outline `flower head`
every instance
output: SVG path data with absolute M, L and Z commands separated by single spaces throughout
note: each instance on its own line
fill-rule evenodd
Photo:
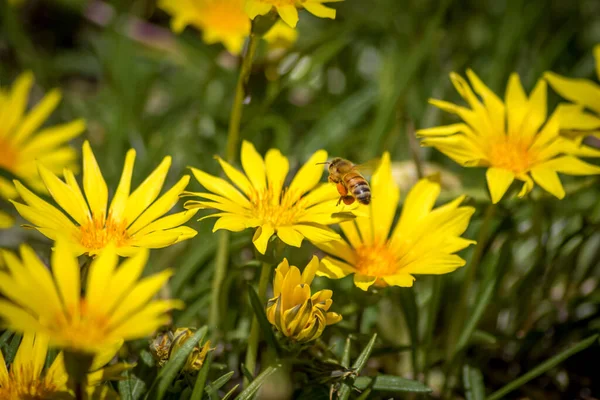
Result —
M 467 227 L 471 217 L 475 210 L 471 207 L 460 206 L 465 196 L 460 197 L 449 203 L 437 208 L 433 208 L 440 191 L 440 185 L 427 179 L 420 180 L 407 195 L 399 220 L 392 230 L 393 222 L 400 196 L 398 186 L 392 175 L 389 153 L 384 153 L 381 163 L 371 180 L 372 201 L 370 207 L 370 217 L 358 217 L 353 221 L 342 222 L 340 226 L 347 240 L 340 240 L 316 245 L 330 255 L 322 259 L 317 275 L 326 276 L 335 280 L 354 273 L 354 284 L 365 291 L 372 285 L 381 286 L 400 286 L 409 287 L 413 285 L 414 274 L 442 274 L 451 272 L 465 264 L 464 260 L 455 253 L 475 242 L 460 237 Z
M 225 229 L 231 231 L 241 231 L 247 228 L 257 227 L 253 240 L 256 249 L 264 255 L 271 235 L 275 234 L 288 245 L 299 247 L 305 237 L 312 242 L 324 242 L 337 239 L 339 235 L 326 226 L 342 220 L 332 215 L 341 211 L 336 205 L 339 195 L 332 184 L 319 184 L 323 171 L 322 166 L 316 164 L 325 162 L 328 154 L 322 150 L 316 151 L 298 172 L 287 189 L 283 187 L 289 168 L 288 159 L 275 149 L 268 150 L 264 160 L 251 143 L 244 141 L 242 145 L 241 160 L 244 174 L 217 156 L 217 158 L 226 175 L 240 190 L 225 180 L 208 174 L 192 167 L 193 175 L 209 193 L 186 193 L 202 198 L 202 200 L 188 200 L 184 206 L 189 209 L 199 208 L 220 210 L 209 217 L 219 217 L 212 230 Z
M 433 146 L 460 164 L 467 167 L 480 166 L 487 167 L 487 180 L 493 204 L 499 202 L 515 179 L 525 182 L 518 196 L 523 197 L 533 189 L 534 181 L 544 189 L 561 199 L 566 195 L 557 173 L 576 175 L 600 174 L 600 168 L 580 160 L 578 156 L 600 157 L 600 152 L 559 135 L 560 124 L 565 107 L 560 105 L 547 121 L 546 83 L 542 79 L 537 83 L 528 99 L 516 73 L 510 76 L 504 103 L 469 69 L 467 75 L 475 92 L 463 78 L 453 72 L 450 76 L 457 91 L 469 103 L 470 109 L 444 101 L 431 99 L 430 103 L 443 110 L 457 115 L 465 122 L 420 130 L 416 133 L 426 138 L 420 143 L 425 146 Z M 483 99 L 482 103 L 475 93 Z
M 289 265 L 286 258 L 277 266 L 273 283 L 274 297 L 268 301 L 266 312 L 269 322 L 275 326 L 280 333 L 297 342 L 307 342 L 319 338 L 326 326 L 337 323 L 342 319 L 341 315 L 328 311 L 332 304 L 332 290 L 322 290 L 311 295 L 311 284 L 320 262 L 315 255 L 301 274 L 299 268 Z
M 38 231 L 53 240 L 63 237 L 67 238 L 77 254 L 97 255 L 111 243 L 115 245 L 119 255 L 128 256 L 134 253 L 140 248 L 162 248 L 193 237 L 197 232 L 190 228 L 182 225 L 194 215 L 195 211 L 185 211 L 163 217 L 176 203 L 180 194 L 189 182 L 189 176 L 184 176 L 162 196 L 157 199 L 167 174 L 171 161 L 171 157 L 165 157 L 161 163 L 136 190 L 130 193 L 131 180 L 136 152 L 132 149 L 128 151 L 120 181 L 109 208 L 108 204 L 108 189 L 96 160 L 87 140 L 83 146 L 83 193 L 75 179 L 72 170 L 64 169 L 64 182 L 43 165 L 39 165 L 40 175 L 48 191 L 56 202 L 68 215 L 35 195 L 19 182 L 15 180 L 15 185 L 19 194 L 26 204 L 12 201 L 19 213 L 26 219 L 31 222 Z
M 38 332 L 48 336 L 51 344 L 73 352 L 86 353 L 97 353 L 122 341 L 145 337 L 170 320 L 166 312 L 171 309 L 183 307 L 183 302 L 176 300 L 151 300 L 173 273 L 169 270 L 141 279 L 140 278 L 148 257 L 148 250 L 143 250 L 119 265 L 115 249 L 111 246 L 91 263 L 83 296 L 81 289 L 80 268 L 67 242 L 61 241 L 56 244 L 51 261 L 52 273 L 46 267 L 29 247 L 24 245 L 20 247 L 21 259 L 6 250 L 2 253 L 9 272 L 0 272 L 0 291 L 8 300 L 0 300 L 0 315 L 11 329 L 25 333 Z
M 228 51 L 234 54 L 240 54 L 245 38 L 250 34 L 251 23 L 244 10 L 243 4 L 244 0 L 159 0 L 158 6 L 173 16 L 171 27 L 174 32 L 179 33 L 190 24 L 203 31 L 203 40 L 210 45 L 221 41 Z
M 568 78 L 559 75 L 548 71 L 544 76 L 554 90 L 562 96 L 575 104 L 570 107 L 561 120 L 561 128 L 568 130 L 583 131 L 584 135 L 592 134 L 600 138 L 600 85 L 589 80 Z M 596 74 L 600 82 L 600 45 L 596 45 L 594 49 L 594 53 L 596 61 Z M 593 112 L 593 114 L 585 112 L 584 108 Z
M 43 191 L 45 188 L 39 176 L 36 162 L 43 165 L 49 170 L 55 173 L 61 172 L 65 167 L 74 168 L 77 157 L 76 151 L 67 145 L 69 140 L 80 135 L 85 129 L 85 122 L 81 119 L 66 123 L 40 129 L 42 125 L 58 105 L 61 99 L 60 91 L 56 89 L 49 92 L 30 112 L 26 112 L 28 96 L 34 81 L 32 72 L 25 72 L 18 77 L 9 91 L 0 87 L 0 169 L 5 171 L 24 181 L 36 190 Z M 0 175 L 0 196 L 7 198 L 14 198 L 18 195 L 10 181 Z
M 246 0 L 245 5 L 245 9 L 248 16 L 252 19 L 259 15 L 264 15 L 268 13 L 272 10 L 275 9 L 283 21 L 292 27 L 296 27 L 299 18 L 298 13 L 298 8 L 303 8 L 317 17 L 335 19 L 336 15 L 336 10 L 326 6 L 322 3 L 338 2 L 344 0 Z
M 26 399 L 31 400 L 56 399 L 75 399 L 75 395 L 67 385 L 68 379 L 64 361 L 63 353 L 59 353 L 48 369 L 44 370 L 44 366 L 48 350 L 48 338 L 41 334 L 25 333 L 22 339 L 12 364 L 7 369 L 4 357 L 0 351 L 0 398 L 6 400 L 21 400 Z M 108 386 L 98 386 L 102 381 L 116 378 L 125 370 L 132 367 L 126 364 L 114 364 L 107 368 L 101 368 L 112 359 L 119 348 L 112 347 L 94 357 L 87 379 L 88 385 L 87 390 L 89 395 L 98 400 L 118 399 L 118 395 Z
M 187 340 L 193 336 L 194 332 L 188 328 L 178 328 L 174 331 L 169 331 L 161 334 L 154 338 L 150 345 L 150 349 L 159 366 L 164 366 L 168 361 Z M 194 373 L 199 371 L 202 367 L 207 354 L 211 351 L 210 342 L 208 339 L 202 347 L 196 345 L 189 354 L 183 370 L 189 373 Z

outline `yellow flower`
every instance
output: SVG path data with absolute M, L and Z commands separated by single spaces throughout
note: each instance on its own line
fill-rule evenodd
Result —
M 30 191 L 18 181 L 14 183 L 25 204 L 12 201 L 18 212 L 43 234 L 53 240 L 64 236 L 70 241 L 75 252 L 79 255 L 85 253 L 92 255 L 99 254 L 110 242 L 115 244 L 119 255 L 130 256 L 140 248 L 162 248 L 193 237 L 198 233 L 194 230 L 182 225 L 194 215 L 195 211 L 185 211 L 163 217 L 176 203 L 179 195 L 189 182 L 189 176 L 184 176 L 170 189 L 157 200 L 159 194 L 171 163 L 171 157 L 165 157 L 159 166 L 130 195 L 130 185 L 136 152 L 132 149 L 128 151 L 120 181 L 107 212 L 108 200 L 108 189 L 88 141 L 83 144 L 83 193 L 69 168 L 64 170 L 65 183 L 43 165 L 39 165 L 40 176 L 54 200 L 71 218 Z
M 556 74 L 548 71 L 544 76 L 551 86 L 555 90 L 563 97 L 575 103 L 568 111 L 561 120 L 561 128 L 573 130 L 586 131 L 585 134 L 593 134 L 600 139 L 600 85 L 589 80 L 568 78 Z M 596 61 L 596 74 L 600 82 L 600 44 L 594 48 L 594 53 Z M 584 112 L 584 108 L 591 110 L 595 115 Z
M 475 209 L 471 207 L 459 207 L 465 196 L 460 197 L 449 203 L 437 208 L 433 209 L 436 200 L 440 192 L 440 185 L 427 179 L 420 180 L 407 195 L 399 220 L 392 230 L 392 226 L 400 195 L 398 186 L 393 177 L 388 153 L 384 153 L 381 163 L 371 180 L 372 200 L 370 207 L 370 217 L 361 217 L 339 224 L 347 239 L 316 245 L 322 250 L 330 255 L 322 260 L 317 275 L 338 279 L 353 273 L 355 285 L 365 291 L 372 285 L 381 286 L 400 286 L 409 287 L 413 285 L 414 274 L 443 274 L 451 272 L 465 264 L 464 260 L 455 253 L 467 247 L 475 242 L 459 237 L 465 231 Z
M 171 27 L 175 33 L 180 33 L 186 26 L 190 24 L 203 31 L 203 40 L 210 45 L 221 41 L 228 51 L 234 54 L 240 54 L 245 38 L 250 34 L 251 23 L 243 8 L 243 0 L 159 0 L 158 6 L 173 16 Z
M 298 268 L 294 266 L 289 266 L 286 258 L 277 266 L 273 283 L 274 297 L 268 301 L 266 312 L 269 322 L 275 326 L 280 333 L 297 342 L 307 342 L 319 338 L 326 326 L 337 323 L 342 319 L 341 315 L 328 311 L 332 304 L 332 290 L 321 290 L 312 295 L 310 285 L 319 266 L 319 259 L 314 255 L 312 259 L 301 274 Z
M 241 153 L 241 161 L 245 174 L 241 172 L 219 157 L 217 159 L 229 179 L 239 188 L 241 192 L 225 180 L 208 174 L 192 167 L 195 178 L 211 193 L 185 193 L 202 198 L 204 200 L 190 200 L 185 203 L 185 208 L 215 209 L 220 211 L 207 217 L 219 217 L 212 230 L 225 229 L 231 231 L 241 231 L 247 228 L 258 227 L 253 238 L 254 245 L 261 254 L 265 254 L 270 237 L 275 234 L 285 243 L 299 248 L 304 238 L 314 243 L 338 239 L 339 235 L 325 225 L 337 223 L 342 219 L 332 216 L 345 208 L 336 206 L 339 195 L 333 184 L 319 184 L 324 168 L 317 163 L 324 163 L 327 159 L 327 153 L 322 150 L 316 151 L 295 176 L 288 188 L 283 187 L 289 168 L 288 159 L 278 150 L 272 149 L 267 152 L 264 160 L 251 143 L 243 141 Z
M 188 328 L 177 328 L 174 332 L 170 331 L 159 335 L 151 342 L 150 349 L 159 366 L 164 366 L 168 361 L 187 340 L 193 336 L 194 332 Z M 212 350 L 210 347 L 210 342 L 208 339 L 202 347 L 197 345 L 192 349 L 183 368 L 183 370 L 189 373 L 194 373 L 199 371 L 202 367 L 207 354 Z
M 259 15 L 264 15 L 268 13 L 274 8 L 285 23 L 294 28 L 296 27 L 298 20 L 298 8 L 303 8 L 317 17 L 335 19 L 336 15 L 336 10 L 323 5 L 322 3 L 339 2 L 344 0 L 246 0 L 245 9 L 248 16 L 252 19 Z
M 39 129 L 58 105 L 61 99 L 60 91 L 56 89 L 49 92 L 29 113 L 25 113 L 29 95 L 34 79 L 32 72 L 25 72 L 18 77 L 9 91 L 0 87 L 0 170 L 4 170 L 25 182 L 38 191 L 44 191 L 44 186 L 38 174 L 36 161 L 55 173 L 59 173 L 66 167 L 74 168 L 77 157 L 76 151 L 67 145 L 69 140 L 80 135 L 85 129 L 85 122 L 80 119 L 67 123 Z M 17 197 L 17 193 L 10 181 L 0 176 L 0 196 L 8 199 Z
M 292 28 L 281 20 L 277 20 L 277 21 L 269 30 L 263 37 L 269 45 L 269 49 L 286 49 L 290 47 L 297 41 L 298 33 L 296 29 Z
M 169 270 L 140 279 L 148 257 L 148 250 L 142 250 L 119 265 L 114 247 L 109 247 L 91 263 L 84 292 L 82 296 L 80 268 L 67 241 L 61 241 L 56 244 L 51 260 L 52 272 L 46 267 L 29 247 L 24 245 L 20 247 L 21 259 L 6 250 L 2 253 L 9 272 L 0 272 L 0 291 L 8 300 L 0 299 L 0 315 L 11 330 L 28 333 L 35 332 L 47 335 L 51 344 L 78 353 L 97 353 L 122 341 L 145 337 L 170 321 L 167 310 L 183 307 L 183 302 L 176 300 L 151 300 L 173 273 Z
M 462 165 L 468 167 L 480 166 L 487 167 L 487 181 L 493 203 L 499 202 L 515 179 L 525 182 L 518 196 L 523 197 L 533 189 L 534 181 L 547 191 L 561 199 L 566 195 L 557 173 L 576 175 L 600 174 L 600 168 L 581 161 L 577 156 L 599 157 L 600 152 L 559 135 L 561 115 L 565 112 L 564 106 L 559 106 L 547 121 L 546 81 L 539 80 L 528 99 L 517 74 L 512 74 L 509 80 L 504 103 L 469 69 L 467 75 L 476 93 L 483 99 L 482 103 L 465 80 L 453 72 L 450 77 L 457 91 L 469 103 L 470 109 L 444 101 L 431 99 L 430 103 L 443 110 L 457 115 L 466 122 L 420 130 L 416 133 L 427 138 L 422 141 L 423 146 L 432 146 Z
M 7 400 L 40 399 L 75 399 L 74 393 L 67 387 L 68 379 L 62 352 L 57 356 L 47 370 L 43 371 L 48 351 L 48 338 L 42 334 L 25 333 L 22 339 L 14 359 L 8 369 L 3 356 L 0 351 L 0 399 Z M 114 356 L 119 348 L 112 347 L 94 357 L 88 376 L 88 394 L 95 399 L 118 399 L 118 395 L 108 386 L 98 386 L 102 381 L 118 378 L 122 371 L 132 367 L 122 363 L 103 368 Z

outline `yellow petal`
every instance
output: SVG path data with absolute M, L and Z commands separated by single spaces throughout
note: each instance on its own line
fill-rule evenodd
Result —
M 474 136 L 474 133 L 471 128 L 467 125 L 463 123 L 454 124 L 443 126 L 439 126 L 425 129 L 421 129 L 416 131 L 416 135 L 421 137 L 424 136 L 448 136 L 453 135 L 457 133 L 462 133 L 466 134 L 470 136 Z
M 329 242 L 317 243 L 314 245 L 321 250 L 326 253 L 334 256 L 352 265 L 356 263 L 357 259 L 354 249 L 343 239 L 342 240 L 330 241 Z
M 372 277 L 360 274 L 358 272 L 354 274 L 354 282 L 355 286 L 356 286 L 364 291 L 367 291 L 371 285 L 372 286 L 375 282 L 377 278 L 378 277 Z
M 84 131 L 86 126 L 84 120 L 80 119 L 67 123 L 53 126 L 40 131 L 30 140 L 25 144 L 21 151 L 28 154 L 38 154 L 47 151 L 54 151 L 58 147 L 71 139 L 80 135 Z
M 3 125 L 3 131 L 0 135 L 0 137 L 12 131 L 20 121 L 23 115 L 27 105 L 29 93 L 33 84 L 34 77 L 30 70 L 19 75 L 13 84 L 8 102 L 10 106 L 0 112 L 0 117 L 2 117 Z
M 275 149 L 270 149 L 265 156 L 265 162 L 268 185 L 271 193 L 275 194 L 272 198 L 274 204 L 279 204 L 280 195 L 284 182 L 289 170 L 289 162 L 287 158 L 283 156 L 279 150 Z
M 540 168 L 546 168 L 558 172 L 570 175 L 595 175 L 600 174 L 600 167 L 587 163 L 573 156 L 561 156 L 543 163 L 538 166 Z
M 407 236 L 416 229 L 419 223 L 426 215 L 430 213 L 441 190 L 440 184 L 426 179 L 421 179 L 409 192 L 404 203 L 400 218 L 393 232 L 393 236 Z
M 260 192 L 266 187 L 266 177 L 265 164 L 262 157 L 256 150 L 253 144 L 247 141 L 243 141 L 241 152 L 241 160 L 242 166 L 248 178 L 256 190 Z
M 52 257 L 53 274 L 59 291 L 66 309 L 68 310 L 77 318 L 79 314 L 80 297 L 81 293 L 80 282 L 80 268 L 76 258 L 73 256 L 73 252 L 66 241 L 60 240 L 55 245 Z
M 268 13 L 271 9 L 272 5 L 259 0 L 246 0 L 245 5 L 245 11 L 248 15 L 250 19 L 254 19 L 258 15 L 264 15 Z
M 90 146 L 89 142 L 85 141 L 83 145 L 83 187 L 92 215 L 96 218 L 106 218 L 106 213 L 108 198 L 108 191 L 107 186 Z
M 302 281 L 308 285 L 310 285 L 311 284 L 318 269 L 320 265 L 320 264 L 319 260 L 317 256 L 313 256 L 311 260 L 307 265 L 302 273 Z
M 123 169 L 120 180 L 112 200 L 110 207 L 110 215 L 117 221 L 121 221 L 124 214 L 130 192 L 130 188 L 133 169 L 136 153 L 134 149 L 130 149 L 126 155 Z
M 324 163 L 327 159 L 327 152 L 323 150 L 317 150 L 306 162 L 299 170 L 292 181 L 289 187 L 288 192 L 292 199 L 299 199 L 304 193 L 308 192 L 318 184 L 322 176 L 324 170 L 322 165 L 318 163 Z
M 499 202 L 506 192 L 515 178 L 515 174 L 508 170 L 500 168 L 491 167 L 487 169 L 486 175 L 488 186 L 491 196 L 492 202 L 495 204 Z
M 0 315 L 8 326 L 15 330 L 27 332 L 44 332 L 44 329 L 41 325 L 38 320 L 22 308 L 13 304 L 12 302 L 0 299 Z
M 80 225 L 84 225 L 91 217 L 86 203 L 82 203 L 78 197 L 76 192 L 73 191 L 69 185 L 62 181 L 46 168 L 42 165 L 38 165 L 40 176 L 44 182 L 48 191 L 57 203 Z
M 510 76 L 505 95 L 506 108 L 508 123 L 508 132 L 509 136 L 513 135 L 519 132 L 527 110 L 527 97 L 521 84 L 519 74 L 513 73 Z
M 275 232 L 274 228 L 270 225 L 263 225 L 258 227 L 254 235 L 252 240 L 257 250 L 260 254 L 265 254 L 268 244 L 270 238 Z
M 317 226 L 301 224 L 298 224 L 293 227 L 310 241 L 314 243 L 331 241 L 340 239 L 340 236 L 334 231 L 329 228 Z
M 399 188 L 392 174 L 389 152 L 384 152 L 381 162 L 377 170 L 373 175 L 371 180 L 372 200 L 370 204 L 373 228 L 375 237 L 380 240 L 385 240 L 389 235 L 390 230 L 397 208 L 400 195 Z
M 21 143 L 27 139 L 34 131 L 38 129 L 54 110 L 57 106 L 61 99 L 60 90 L 54 89 L 44 96 L 44 97 L 23 119 L 13 138 L 14 143 Z
M 336 15 L 336 10 L 329 7 L 324 6 L 320 1 L 316 0 L 308 0 L 302 3 L 303 7 L 312 14 L 318 17 L 322 18 L 326 18 L 335 19 Z
M 136 233 L 136 236 L 144 235 L 151 232 L 171 229 L 182 225 L 190 220 L 196 213 L 199 209 L 193 209 L 165 216 L 160 218 L 149 224 L 145 227 Z
M 588 80 L 583 79 L 567 78 L 551 72 L 545 72 L 544 77 L 549 83 L 555 91 L 559 93 L 563 97 L 577 104 L 581 104 L 598 113 L 600 113 L 600 85 Z
M 87 279 L 86 292 L 86 303 L 91 309 L 95 309 L 95 307 L 101 307 L 104 301 L 104 296 L 105 294 L 118 262 L 118 258 L 115 247 L 112 243 L 101 252 L 99 256 L 95 258 L 90 267 Z
M 233 232 L 239 232 L 244 230 L 248 227 L 242 218 L 236 215 L 232 215 L 228 216 L 223 216 L 217 219 L 213 227 L 213 232 L 216 232 L 217 230 L 224 229 Z
M 6 229 L 11 227 L 14 223 L 14 218 L 10 215 L 2 211 L 0 211 L 0 229 Z
M 387 284 L 391 286 L 408 287 L 412 287 L 415 279 L 412 275 L 406 273 L 402 274 L 395 275 L 382 277 L 382 278 Z
M 540 185 L 544 189 L 555 196 L 560 199 L 564 198 L 565 194 L 564 189 L 556 172 L 550 169 L 541 167 L 535 167 L 531 170 L 531 174 L 536 183 Z
M 530 143 L 544 122 L 547 118 L 547 86 L 545 80 L 539 80 L 533 90 L 531 94 L 525 116 L 519 132 L 513 132 L 516 136 L 521 137 L 524 143 Z
M 252 185 L 246 176 L 241 172 L 235 168 L 230 164 L 221 158 L 217 156 L 216 158 L 227 176 L 246 196 L 250 196 L 253 191 Z
M 184 226 L 179 227 L 162 231 L 157 231 L 149 233 L 139 237 L 136 236 L 131 242 L 131 245 L 148 248 L 162 248 L 193 237 L 198 233 L 194 229 Z
M 339 260 L 330 257 L 326 257 L 321 260 L 319 268 L 316 273 L 317 276 L 323 276 L 327 277 L 331 279 L 339 279 L 356 272 L 356 269 L 351 265 Z
M 235 203 L 242 207 L 248 208 L 252 207 L 247 198 L 228 182 L 226 180 L 213 176 L 195 168 L 191 168 L 193 175 L 202 186 L 211 192 L 219 195 Z
M 276 6 L 277 11 L 282 20 L 286 23 L 293 28 L 295 28 L 297 24 L 298 20 L 298 11 L 294 5 L 284 5 L 282 6 Z
M 277 236 L 285 243 L 291 246 L 300 247 L 304 238 L 304 236 L 299 232 L 292 227 L 277 227 Z
M 148 206 L 153 203 L 158 196 L 161 190 L 171 164 L 171 157 L 167 156 L 161 162 L 157 168 L 153 170 L 151 174 L 140 184 L 128 198 L 124 213 L 124 220 L 130 224 L 135 221 L 140 214 L 145 211 Z
M 461 135 L 453 135 L 455 136 L 443 137 L 429 137 L 421 141 L 421 146 L 430 146 L 434 147 L 458 163 L 464 166 L 473 166 L 478 164 L 482 160 L 486 160 L 487 156 L 475 142 L 467 136 Z
M 493 127 L 498 133 L 505 133 L 505 106 L 501 99 L 482 82 L 476 74 L 471 69 L 467 69 L 467 75 L 473 88 L 482 98 Z

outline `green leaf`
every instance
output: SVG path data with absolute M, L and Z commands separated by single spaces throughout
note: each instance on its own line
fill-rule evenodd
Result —
M 200 371 L 198 373 L 191 397 L 191 400 L 201 400 L 205 390 L 205 386 L 212 362 L 213 354 L 212 352 L 209 352 Z
M 229 399 L 233 395 L 240 385 L 238 384 L 236 384 L 230 391 L 226 393 L 226 395 L 220 400 L 225 400 Z
M 413 371 L 413 375 L 417 377 L 419 370 L 418 372 L 417 354 L 419 339 L 418 334 L 419 320 L 418 309 L 415 296 L 415 291 L 410 288 L 399 288 L 398 291 L 399 296 L 405 321 L 408 328 L 411 341 L 411 345 L 412 349 L 411 354 L 411 358 Z
M 463 383 L 465 388 L 467 400 L 485 400 L 485 389 L 483 381 L 483 377 L 480 370 L 472 367 L 466 364 L 463 368 Z
M 379 375 L 375 377 L 357 377 L 354 383 L 354 387 L 360 390 L 365 390 L 369 388 L 375 391 L 400 392 L 431 393 L 433 389 L 418 381 L 411 380 L 396 376 L 388 375 Z
M 238 400 L 248 400 L 252 399 L 255 394 L 259 389 L 264 382 L 274 373 L 281 368 L 281 364 L 276 364 L 278 365 L 268 367 L 255 378 L 246 389 L 241 392 L 235 399 Z
M 272 326 L 268 320 L 266 315 L 264 306 L 260 300 L 257 293 L 251 285 L 248 285 L 248 293 L 250 302 L 258 321 L 260 327 L 264 337 L 268 344 L 270 348 L 274 349 L 277 355 L 279 355 L 281 350 L 273 332 Z
M 5 362 L 8 364 L 12 363 L 20 344 L 22 337 L 22 335 L 18 333 L 15 333 L 11 340 L 9 345 L 4 353 Z
M 341 365 L 346 368 L 349 368 L 350 364 L 351 341 L 350 337 L 349 336 L 346 339 L 342 357 L 341 361 Z
M 366 364 L 372 352 L 377 338 L 377 334 L 375 333 L 370 340 L 354 363 L 352 367 L 355 371 L 355 375 L 358 375 Z M 352 390 L 351 384 L 346 381 L 342 383 L 339 393 L 339 400 L 347 400 Z
M 170 385 L 180 372 L 186 361 L 189 355 L 198 342 L 200 342 L 206 335 L 208 328 L 205 326 L 194 333 L 194 335 L 187 340 L 169 360 L 159 373 L 148 393 L 148 394 L 152 393 L 152 389 L 156 386 L 156 394 L 153 398 L 160 400 L 164 397 Z
M 217 394 L 218 390 L 228 382 L 234 374 L 233 370 L 232 372 L 227 373 L 208 385 L 207 385 L 205 389 L 206 393 L 212 396 L 217 396 Z
M 489 400 L 496 400 L 504 398 L 507 394 L 523 385 L 533 379 L 541 375 L 571 356 L 585 349 L 591 345 L 597 340 L 599 335 L 596 334 L 581 341 L 546 361 L 535 368 L 496 391 L 486 398 Z

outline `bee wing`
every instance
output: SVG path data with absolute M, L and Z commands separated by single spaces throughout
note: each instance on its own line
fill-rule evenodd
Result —
M 380 158 L 376 158 L 361 164 L 355 164 L 352 169 L 357 171 L 364 175 L 369 176 L 371 176 L 377 169 L 381 163 L 381 159 Z

